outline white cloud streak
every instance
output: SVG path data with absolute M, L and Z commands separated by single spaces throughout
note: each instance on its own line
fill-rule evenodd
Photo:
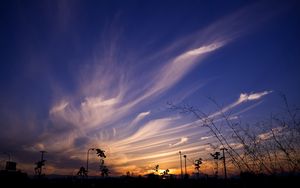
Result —
M 188 137 L 182 137 L 179 142 L 178 142 L 174 144 L 169 144 L 170 147 L 173 147 L 184 144 L 185 143 L 188 141 Z
M 64 110 L 68 105 L 69 103 L 65 101 L 61 101 L 61 102 L 53 106 L 50 110 L 50 114 L 52 114 L 59 113 L 59 112 Z
M 138 114 L 134 120 L 130 123 L 129 127 L 130 127 L 135 125 L 147 116 L 152 112 L 148 111 L 146 112 L 142 112 Z
M 209 118 L 213 118 L 223 114 L 224 113 L 230 110 L 239 105 L 249 101 L 259 100 L 260 99 L 264 96 L 269 94 L 273 92 L 271 91 L 262 91 L 264 92 L 251 93 L 249 94 L 245 93 L 241 93 L 238 99 L 234 102 L 229 105 L 228 105 L 216 112 L 210 115 Z

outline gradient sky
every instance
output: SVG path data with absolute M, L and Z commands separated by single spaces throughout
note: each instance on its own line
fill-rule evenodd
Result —
M 9 152 L 18 163 L 18 168 L 33 174 L 34 163 L 40 158 L 39 150 L 46 150 L 46 173 L 73 174 L 81 165 L 85 165 L 87 148 L 97 147 L 105 150 L 108 157 L 106 162 L 114 174 L 124 174 L 128 170 L 137 174 L 149 172 L 158 163 L 163 170 L 169 168 L 174 173 L 179 172 L 178 151 L 180 150 L 192 160 L 201 157 L 205 160 L 213 150 L 214 139 L 208 129 L 201 127 L 194 117 L 168 109 L 167 102 L 194 105 L 218 119 L 218 109 L 207 97 L 212 97 L 222 105 L 224 111 L 230 111 L 243 122 L 257 122 L 280 110 L 283 105 L 278 93 L 285 93 L 290 103 L 299 106 L 300 86 L 300 7 L 297 1 L 241 1 L 159 0 L 85 1 L 60 1 L 29 0 L 27 1 L 0 1 L 0 8 L 0 143 L 0 152 Z M 91 155 L 91 169 L 95 171 L 97 159 Z M 8 157 L 1 153 L 1 168 Z

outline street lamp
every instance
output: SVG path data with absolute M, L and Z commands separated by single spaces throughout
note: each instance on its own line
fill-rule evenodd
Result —
M 180 162 L 181 174 L 181 178 L 183 178 L 183 174 L 182 165 L 182 154 L 180 150 L 179 152 L 180 158 Z
M 183 156 L 185 160 L 185 177 L 187 174 L 186 159 L 188 157 L 185 155 Z
M 89 148 L 87 152 L 87 158 L 86 171 L 88 176 L 88 169 L 89 155 L 89 151 L 91 150 L 95 150 L 95 148 Z

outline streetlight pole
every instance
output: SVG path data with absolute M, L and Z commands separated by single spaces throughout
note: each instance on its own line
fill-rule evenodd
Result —
M 89 151 L 91 150 L 95 150 L 95 148 L 89 148 L 87 152 L 87 158 L 86 171 L 88 176 L 88 169 L 89 155 Z
M 182 166 L 182 162 L 181 151 L 179 151 L 180 158 L 180 162 L 181 174 L 181 178 L 183 178 L 183 173 Z
M 186 155 L 183 156 L 185 160 L 185 177 L 187 174 L 186 161 L 186 159 L 187 156 Z

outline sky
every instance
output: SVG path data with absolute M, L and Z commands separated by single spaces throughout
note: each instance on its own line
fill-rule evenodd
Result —
M 220 104 L 223 111 L 232 113 L 234 118 L 238 118 L 243 122 L 253 123 L 268 117 L 272 113 L 280 111 L 283 105 L 279 95 L 284 93 L 291 104 L 299 106 L 300 87 L 300 34 L 300 7 L 298 1 L 217 1 L 184 0 L 172 1 L 122 0 L 118 1 L 40 0 L 17 1 L 0 1 L 0 149 L 1 169 L 7 157 L 5 153 L 9 153 L 14 161 L 18 162 L 18 168 L 30 174 L 33 173 L 34 163 L 40 159 L 39 151 L 46 150 L 46 173 L 71 175 L 86 163 L 86 153 L 89 148 L 100 148 L 105 150 L 107 157 L 105 161 L 114 175 L 124 174 L 128 171 L 138 174 L 149 173 L 158 163 L 162 169 L 170 169 L 172 173 L 179 173 L 179 151 L 188 156 L 189 172 L 194 171 L 190 162 L 201 156 L 206 161 L 217 144 L 209 130 L 200 126 L 197 118 L 171 109 L 168 104 L 194 106 L 218 120 L 221 112 L 209 98 L 212 98 Z M 90 164 L 91 173 L 97 174 L 97 158 L 91 151 Z M 213 169 L 207 168 L 208 174 Z

